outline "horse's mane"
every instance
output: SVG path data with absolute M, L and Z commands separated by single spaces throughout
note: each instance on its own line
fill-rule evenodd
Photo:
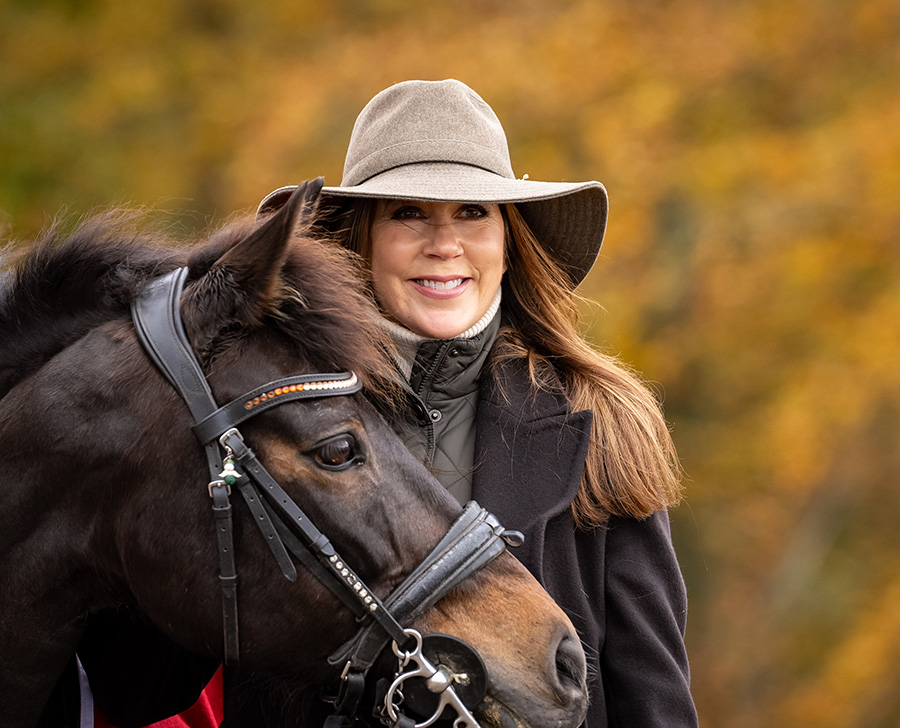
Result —
M 133 229 L 137 214 L 123 211 L 108 211 L 88 218 L 69 235 L 62 233 L 62 223 L 55 224 L 21 255 L 4 278 L 0 295 L 0 396 L 59 352 L 102 323 L 126 315 L 135 290 L 152 277 L 178 266 L 179 252 L 162 246 L 158 237 L 134 234 Z
M 68 235 L 55 225 L 22 254 L 0 281 L 0 396 L 95 327 L 116 319 L 128 319 L 131 301 L 151 279 L 186 264 L 190 269 L 189 280 L 196 280 L 208 272 L 219 257 L 257 224 L 252 218 L 230 222 L 213 233 L 206 243 L 183 246 L 159 231 L 134 232 L 143 216 L 133 211 L 114 210 L 91 216 Z M 266 321 L 282 330 L 301 356 L 327 371 L 350 369 L 369 372 L 369 385 L 377 388 L 391 378 L 383 343 L 372 336 L 371 305 L 361 291 L 358 268 L 349 255 L 335 246 L 298 237 L 289 247 L 284 267 L 284 286 L 272 304 Z

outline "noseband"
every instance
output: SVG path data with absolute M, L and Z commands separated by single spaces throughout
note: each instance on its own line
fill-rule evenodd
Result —
M 263 385 L 219 407 L 185 334 L 179 303 L 189 269 L 182 268 L 151 282 L 131 306 L 137 335 L 152 360 L 186 402 L 194 421 L 193 430 L 204 449 L 211 477 L 208 485 L 218 540 L 226 665 L 239 662 L 238 580 L 234 558 L 231 495 L 233 486 L 238 488 L 286 579 L 294 581 L 297 575 L 291 554 L 350 609 L 362 624 L 356 635 L 329 658 L 329 664 L 343 668 L 330 726 L 347 724 L 354 719 L 371 665 L 390 641 L 399 665 L 393 680 L 384 691 L 383 704 L 376 707 L 376 716 L 387 725 L 423 728 L 436 722 L 448 706 L 457 713 L 453 728 L 477 728 L 470 710 L 483 699 L 486 679 L 484 666 L 476 651 L 461 640 L 443 635 L 424 635 L 405 627 L 436 603 L 447 591 L 501 553 L 507 545 L 520 545 L 522 534 L 504 529 L 493 515 L 471 501 L 432 552 L 392 593 L 380 600 L 338 554 L 332 544 L 263 467 L 238 430 L 238 425 L 259 413 L 285 402 L 348 395 L 363 388 L 355 373 L 309 374 L 285 378 Z M 430 717 L 418 723 L 403 713 L 405 707 Z M 452 664 L 434 664 L 431 654 L 451 655 L 441 659 Z

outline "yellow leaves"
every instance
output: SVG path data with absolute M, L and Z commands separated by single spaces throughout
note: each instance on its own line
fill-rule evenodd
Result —
M 896 688 L 900 673 L 900 578 L 895 578 L 872 596 L 871 603 L 865 607 L 856 623 L 847 633 L 839 635 L 838 644 L 815 680 L 797 690 L 778 712 L 777 724 L 803 726 L 809 728 L 843 728 L 854 726 L 894 724 L 890 717 L 896 718 L 897 699 Z
M 86 134 L 102 135 L 116 131 L 115 126 L 118 120 L 125 116 L 137 114 L 154 114 L 159 108 L 159 100 L 167 90 L 153 59 L 132 56 L 126 59 L 104 74 L 96 78 L 72 104 L 71 113 L 73 121 L 77 122 Z
M 899 5 L 889 0 L 803 2 L 784 0 L 660 2 L 656 0 L 466 0 L 451 4 L 383 1 L 233 0 L 83 0 L 78 3 L 0 2 L 0 207 L 18 236 L 30 236 L 64 204 L 74 214 L 121 199 L 198 211 L 194 224 L 251 208 L 272 188 L 322 174 L 336 184 L 354 117 L 371 94 L 403 78 L 462 78 L 494 105 L 509 135 L 515 172 L 537 179 L 601 179 L 611 191 L 610 225 L 599 262 L 581 289 L 604 309 L 586 305 L 590 338 L 615 350 L 658 385 L 689 475 L 686 506 L 673 514 L 676 528 L 696 535 L 678 544 L 694 601 L 689 636 L 697 696 L 704 725 L 739 728 L 769 725 L 878 727 L 900 723 L 900 708 L 883 696 L 896 661 L 896 577 L 874 587 L 861 574 L 848 592 L 869 594 L 869 609 L 848 597 L 825 619 L 812 613 L 845 585 L 829 561 L 879 553 L 884 564 L 900 564 L 896 525 L 881 514 L 900 511 L 900 446 L 900 96 L 897 91 Z M 776 565 L 797 560 L 806 579 L 782 612 L 771 607 Z M 801 539 L 813 512 L 828 502 L 827 528 L 817 538 Z M 797 643 L 815 644 L 813 666 Z

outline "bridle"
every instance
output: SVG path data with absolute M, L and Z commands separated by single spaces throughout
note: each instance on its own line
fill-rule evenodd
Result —
M 349 724 L 354 720 L 370 669 L 389 641 L 399 664 L 391 684 L 382 685 L 375 715 L 388 726 L 426 728 L 441 718 L 446 706 L 455 710 L 454 728 L 477 728 L 470 710 L 482 700 L 486 686 L 486 670 L 477 652 L 463 641 L 446 635 L 422 635 L 406 626 L 435 604 L 448 590 L 495 558 L 509 545 L 520 545 L 522 534 L 504 529 L 494 517 L 472 500 L 431 553 L 392 593 L 380 600 L 338 554 L 331 543 L 265 469 L 237 429 L 241 423 L 263 411 L 287 402 L 350 395 L 363 388 L 354 372 L 304 374 L 267 383 L 219 407 L 185 333 L 179 304 L 189 269 L 181 268 L 152 281 L 132 304 L 132 316 L 139 339 L 152 360 L 185 401 L 195 422 L 192 428 L 203 447 L 210 473 L 208 487 L 217 534 L 222 597 L 225 664 L 236 664 L 239 659 L 238 580 L 234 558 L 231 489 L 237 487 L 286 579 L 295 581 L 297 574 L 292 555 L 343 602 L 362 624 L 356 635 L 329 658 L 329 663 L 343 669 L 328 728 Z M 419 722 L 402 712 L 408 708 L 427 718 Z M 439 665 L 433 656 L 441 654 Z

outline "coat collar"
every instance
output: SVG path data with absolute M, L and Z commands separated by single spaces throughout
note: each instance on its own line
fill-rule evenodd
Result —
M 504 526 L 527 532 L 566 510 L 571 504 L 580 486 L 589 444 L 592 415 L 591 411 L 573 412 L 563 396 L 532 387 L 525 362 L 514 361 L 504 363 L 483 379 L 476 422 L 475 468 L 472 491 L 473 498 L 498 517 Z

